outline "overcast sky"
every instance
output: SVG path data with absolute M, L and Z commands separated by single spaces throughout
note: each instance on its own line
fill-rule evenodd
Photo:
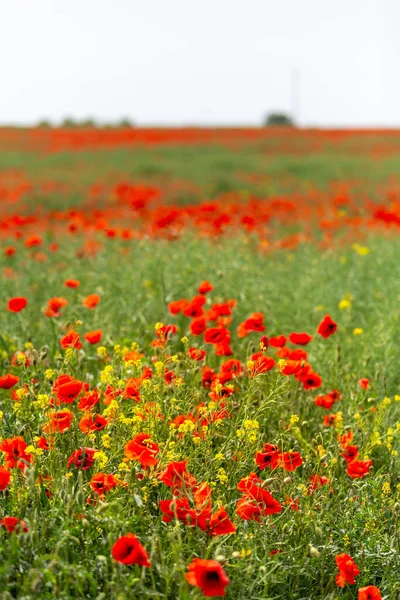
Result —
M 399 0 L 0 0 L 0 57 L 1 62 L 0 123 L 33 123 L 44 117 L 59 122 L 65 115 L 77 118 L 94 117 L 105 122 L 127 116 L 137 124 L 259 124 L 265 113 L 272 110 L 295 111 L 295 116 L 302 125 L 400 126 L 399 36 L 400 4 Z

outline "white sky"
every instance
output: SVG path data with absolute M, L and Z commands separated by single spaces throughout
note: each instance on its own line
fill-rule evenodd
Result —
M 400 126 L 399 36 L 400 4 L 399 0 L 0 0 L 0 123 L 31 123 L 45 117 L 57 122 L 67 115 L 77 118 L 94 117 L 102 121 L 128 116 L 137 124 L 259 124 L 267 111 L 274 110 L 292 111 L 291 84 L 293 70 L 298 71 L 299 89 L 296 115 L 302 125 Z

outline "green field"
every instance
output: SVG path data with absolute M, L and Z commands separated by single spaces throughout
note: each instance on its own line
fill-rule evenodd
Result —
M 231 600 L 400 599 L 400 475 L 398 457 L 400 442 L 399 302 L 400 298 L 400 147 L 383 133 L 321 145 L 311 132 L 304 138 L 261 140 L 226 144 L 148 145 L 47 152 L 21 148 L 0 151 L 0 522 L 9 516 L 25 522 L 12 532 L 0 525 L 0 598 L 202 599 L 202 587 L 186 580 L 189 564 L 197 558 L 220 562 L 229 580 L 225 596 Z M 146 550 L 151 567 L 122 563 L 112 553 L 117 539 L 132 532 Z M 349 554 L 359 569 L 353 584 L 338 585 L 336 556 Z M 287 341 L 284 351 L 270 344 L 260 350 L 260 337 L 288 336 L 294 332 L 306 332 L 314 338 L 306 345 Z M 193 315 L 208 329 L 222 328 L 225 346 L 212 345 L 190 330 Z M 223 506 L 236 531 L 222 535 L 212 525 L 212 516 Z M 165 483 L 165 471 L 184 459 L 194 480 L 183 474 L 172 486 Z M 83 384 L 69 399 L 56 387 L 61 374 Z M 140 433 L 149 434 L 140 459 L 128 453 L 126 445 Z M 325 340 L 316 330 L 326 314 L 337 323 L 337 331 Z M 66 463 L 81 448 L 97 450 L 87 470 L 76 460 Z M 171 314 L 169 303 L 192 298 L 193 314 Z M 272 467 L 261 468 L 254 456 L 274 444 Z M 237 328 L 255 313 L 263 313 L 263 320 L 241 337 Z M 356 464 L 343 457 L 348 446 L 356 447 L 354 461 L 368 466 L 362 476 L 352 476 Z M 96 492 L 93 483 L 96 474 L 113 475 L 111 487 Z M 341 394 L 328 409 L 315 404 L 316 396 L 326 396 L 335 389 Z M 9 299 L 25 297 L 28 305 L 17 313 L 7 309 Z M 163 520 L 160 502 L 175 498 L 171 516 Z M 259 353 L 274 358 L 274 367 L 262 373 Z M 198 285 L 207 280 L 214 286 L 199 302 Z M 68 303 L 50 314 L 51 299 L 63 297 Z M 90 309 L 82 303 L 88 295 L 98 294 L 99 304 Z M 215 372 L 211 388 L 204 385 L 205 365 Z M 218 573 L 214 571 L 204 585 L 218 591 Z M 19 377 L 12 389 L 1 383 L 6 373 Z M 85 333 L 102 330 L 99 343 L 88 343 Z M 308 374 L 318 373 L 323 381 L 308 388 Z M 188 348 L 207 351 L 203 360 L 195 361 Z M 299 452 L 301 465 L 293 465 L 286 455 Z M 267 490 L 280 508 L 269 512 Z M 178 326 L 164 339 L 161 324 Z M 142 464 L 155 443 L 153 465 Z M 245 519 L 238 503 L 242 498 L 251 517 Z M 376 585 L 380 596 L 358 591 Z M 261 481 L 239 483 L 255 472 Z M 79 280 L 79 288 L 64 285 L 70 279 Z M 72 330 L 77 336 L 60 342 Z M 308 355 L 290 355 L 297 348 Z M 82 424 L 89 416 L 89 432 Z

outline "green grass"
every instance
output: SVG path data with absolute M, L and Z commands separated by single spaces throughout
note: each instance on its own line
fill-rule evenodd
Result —
M 3 275 L 0 291 L 0 374 L 16 372 L 29 390 L 20 403 L 12 400 L 9 391 L 0 390 L 0 438 L 21 435 L 33 447 L 48 419 L 45 393 L 50 399 L 52 382 L 62 372 L 100 388 L 103 398 L 107 380 L 104 367 L 114 366 L 112 383 L 116 388 L 141 371 L 138 365 L 127 366 L 114 348 L 139 344 L 144 364 L 154 367 L 153 355 L 184 381 L 167 386 L 155 373 L 139 404 L 125 399 L 105 430 L 86 436 L 77 428 L 81 415 L 75 403 L 67 406 L 76 415 L 68 433 L 54 433 L 55 449 L 37 454 L 25 473 L 14 468 L 11 486 L 0 494 L 0 517 L 13 515 L 25 521 L 30 531 L 11 535 L 0 529 L 0 598 L 178 599 L 202 598 L 200 591 L 187 584 L 184 575 L 193 557 L 221 559 L 230 582 L 226 598 L 260 600 L 355 599 L 359 587 L 376 584 L 385 599 L 400 599 L 400 562 L 399 553 L 400 475 L 396 453 L 400 449 L 399 404 L 394 397 L 400 393 L 399 353 L 400 239 L 372 234 L 365 243 L 370 252 L 362 257 L 349 245 L 322 251 L 310 244 L 291 251 L 259 252 L 257 240 L 243 235 L 225 237 L 214 242 L 189 235 L 173 242 L 151 240 L 126 242 L 104 239 L 104 247 L 93 257 L 75 258 L 84 236 L 59 236 L 60 249 L 41 263 L 19 241 L 15 258 L 0 257 L 0 273 L 11 267 L 16 277 Z M 362 179 L 362 186 L 376 195 L 376 185 L 398 169 L 400 157 L 376 161 L 352 156 L 270 157 L 253 147 L 246 152 L 200 147 L 101 151 L 47 156 L 20 154 L 0 157 L 3 168 L 24 168 L 28 178 L 63 180 L 80 189 L 96 181 L 139 179 L 163 184 L 171 178 L 197 182 L 206 197 L 231 189 L 244 189 L 237 172 L 257 173 L 269 179 L 249 188 L 274 193 L 327 184 L 335 180 Z M 182 337 L 208 350 L 207 364 L 216 370 L 225 359 L 190 334 L 188 317 L 169 315 L 167 302 L 195 295 L 198 284 L 206 278 L 213 283 L 212 302 L 237 301 L 231 325 L 233 357 L 245 363 L 258 348 L 260 333 L 237 339 L 235 328 L 253 312 L 264 312 L 267 336 L 306 330 L 316 337 L 307 348 L 310 362 L 323 379 L 322 388 L 305 392 L 295 379 L 281 376 L 277 369 L 252 379 L 246 375 L 233 382 L 237 390 L 230 405 L 231 418 L 210 426 L 205 438 L 197 441 L 189 429 L 180 439 L 168 426 L 171 419 L 194 411 L 199 402 L 210 403 L 209 391 L 200 386 L 200 365 L 188 359 Z M 171 497 L 171 490 L 156 478 L 170 460 L 185 460 L 197 481 L 212 484 L 213 506 L 224 505 L 238 530 L 232 535 L 215 537 L 179 522 L 162 523 L 158 502 Z M 299 512 L 284 506 L 282 512 L 257 522 L 241 520 L 235 513 L 238 481 L 256 469 L 254 454 L 267 442 L 300 452 L 304 464 L 292 474 L 279 469 L 258 472 L 273 496 L 283 503 L 286 496 L 299 497 Z M 135 460 L 121 471 L 125 443 L 141 431 L 149 432 L 160 447 L 160 465 L 146 473 Z M 120 535 L 133 532 L 145 547 L 153 565 L 149 569 L 119 564 L 111 558 L 111 548 Z M 352 428 L 361 458 L 372 458 L 373 468 L 364 479 L 352 480 L 347 474 L 337 435 Z M 60 349 L 59 340 L 71 326 L 80 333 L 101 328 L 108 359 L 99 356 L 94 345 L 70 352 Z M 87 505 L 91 476 L 100 471 L 117 474 L 128 484 L 107 492 L 105 500 Z M 83 471 L 65 465 L 69 455 L 83 444 L 106 452 L 108 462 Z M 355 586 L 337 587 L 335 555 L 348 552 L 361 570 Z M 150 346 L 157 322 L 176 323 L 180 329 L 163 351 Z M 314 405 L 315 395 L 339 388 L 344 397 L 329 412 Z M 70 300 L 57 320 L 42 315 L 48 299 L 60 295 Z M 338 332 L 326 341 L 316 334 L 316 327 L 327 312 L 338 324 Z M 10 361 L 15 352 L 23 350 L 27 341 L 32 344 L 30 367 L 13 366 Z M 329 477 L 334 493 L 326 485 L 307 496 L 310 475 L 319 473 Z M 20 314 L 11 314 L 5 309 L 8 298 L 25 295 L 29 305 Z M 160 417 L 136 418 L 146 401 L 156 403 Z M 51 206 L 79 203 L 78 191 L 75 198 L 51 196 L 42 201 Z M 94 292 L 102 297 L 96 310 L 82 308 L 82 298 Z M 323 414 L 342 412 L 338 427 L 323 427 Z M 38 481 L 39 474 L 53 478 L 48 498 Z M 78 290 L 65 289 L 62 282 L 71 277 L 81 280 Z M 362 377 L 370 378 L 370 390 L 362 390 L 357 382 Z M 339 303 L 350 293 L 351 305 L 340 310 Z M 257 420 L 254 437 L 244 423 Z M 111 436 L 110 447 L 104 446 L 103 434 Z M 102 403 L 95 408 L 100 414 L 108 408 Z

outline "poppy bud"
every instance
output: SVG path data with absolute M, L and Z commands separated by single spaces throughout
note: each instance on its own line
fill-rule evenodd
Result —
M 36 482 L 35 473 L 34 469 L 27 469 L 29 468 L 25 469 L 26 480 L 28 487 L 30 487 L 34 486 Z
M 400 511 L 400 503 L 396 502 L 394 506 L 394 511 L 395 513 L 399 513 Z
M 84 502 L 84 495 L 82 491 L 80 490 L 79 490 L 76 495 L 76 500 L 77 504 L 82 505 Z
M 259 569 L 261 573 L 266 573 L 267 569 L 265 565 L 261 565 Z
M 309 551 L 310 555 L 315 558 L 319 558 L 320 557 L 320 553 L 318 549 L 315 546 L 311 545 L 310 544 Z
M 215 560 L 222 564 L 225 564 L 227 562 L 227 558 L 223 555 L 221 554 L 219 554 L 215 556 Z
M 292 483 L 292 478 L 288 476 L 289 477 L 285 477 L 283 481 L 284 484 L 288 484 Z
M 316 526 L 315 527 L 315 532 L 318 537 L 322 539 L 323 535 L 323 533 L 320 527 Z
M 241 555 L 239 551 L 235 551 L 231 553 L 233 554 L 231 555 L 233 559 L 240 558 Z

